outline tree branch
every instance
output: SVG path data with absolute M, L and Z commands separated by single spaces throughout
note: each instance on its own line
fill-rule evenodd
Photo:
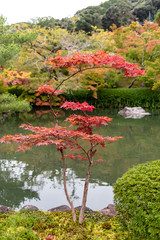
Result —
M 103 68 L 101 67 L 88 67 L 86 68 L 77 70 L 77 71 L 66 78 L 61 81 L 59 85 L 55 88 L 54 93 L 63 83 L 71 78 L 81 72 L 83 72 L 87 70 L 94 69 Z M 109 67 L 104 67 L 107 68 Z
M 67 200 L 71 208 L 72 212 L 73 221 L 75 222 L 76 220 L 76 215 L 75 210 L 73 204 L 73 203 L 70 199 L 67 189 L 66 182 L 66 172 L 65 159 L 63 150 L 60 150 L 62 158 L 63 164 L 63 177 L 64 189 Z

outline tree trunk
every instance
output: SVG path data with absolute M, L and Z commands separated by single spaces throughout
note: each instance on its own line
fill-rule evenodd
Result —
M 136 78 L 134 78 L 128 87 L 129 88 L 131 88 L 136 80 Z
M 64 154 L 62 149 L 61 152 L 63 163 L 63 181 L 65 194 L 68 202 L 71 208 L 72 212 L 73 221 L 75 222 L 76 220 L 76 215 L 75 210 L 73 204 L 73 203 L 70 199 L 67 189 L 66 182 L 66 172 L 65 159 Z
M 88 173 L 87 171 L 85 182 L 83 195 L 82 204 L 82 205 L 79 216 L 79 223 L 82 224 L 84 218 L 84 214 L 86 206 L 88 191 L 89 181 L 92 168 L 93 164 L 93 160 L 92 159 L 89 163 L 88 169 Z

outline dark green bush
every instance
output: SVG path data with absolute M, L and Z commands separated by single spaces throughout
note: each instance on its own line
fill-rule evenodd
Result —
M 16 86 L 11 86 L 7 87 L 7 90 L 10 94 L 15 95 L 21 100 L 26 100 L 32 104 L 33 106 L 36 98 L 36 94 L 35 89 L 32 89 L 25 86 L 18 86 L 14 85 Z
M 97 93 L 98 98 L 96 100 L 93 96 L 93 92 L 92 91 L 84 90 L 69 91 L 69 93 L 63 95 L 68 101 L 77 101 L 82 102 L 86 101 L 91 104 L 98 108 L 111 108 L 109 107 L 116 108 L 122 108 L 126 106 L 130 107 L 139 106 L 143 107 L 144 108 L 151 108 L 153 109 L 160 108 L 160 92 L 158 91 L 153 91 L 152 89 L 148 88 L 134 88 L 128 89 L 124 88 L 110 89 L 102 88 L 104 89 L 99 89 Z
M 152 89 L 148 88 L 129 88 L 131 89 L 122 88 L 112 89 L 102 88 L 97 91 L 97 99 L 93 97 L 93 92 L 85 89 L 77 90 L 68 90 L 68 92 L 62 95 L 68 101 L 83 102 L 85 101 L 92 105 L 93 105 L 98 108 L 122 108 L 126 106 L 130 107 L 139 106 L 143 107 L 144 108 L 156 109 L 160 108 L 160 91 L 153 91 Z M 36 99 L 36 93 L 34 89 L 28 89 L 15 86 L 12 86 L 8 88 L 8 92 L 15 95 L 20 99 L 29 101 L 32 105 L 35 105 Z
M 114 185 L 114 200 L 116 205 L 116 209 L 120 215 L 120 221 L 124 229 L 131 231 L 131 239 L 135 239 L 142 240 L 142 239 L 149 240 L 160 240 L 160 160 L 147 163 L 138 165 L 130 169 L 120 178 L 117 181 Z

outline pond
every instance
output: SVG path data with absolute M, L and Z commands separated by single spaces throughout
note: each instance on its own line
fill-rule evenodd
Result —
M 87 206 L 94 210 L 99 210 L 105 207 L 110 203 L 113 203 L 113 190 L 112 186 L 118 178 L 132 166 L 149 161 L 160 159 L 160 150 L 159 146 L 160 138 L 160 111 L 152 111 L 150 116 L 146 116 L 141 119 L 125 119 L 121 116 L 117 114 L 119 110 L 97 110 L 93 113 L 96 115 L 108 116 L 113 118 L 112 122 L 107 126 L 97 130 L 96 132 L 105 136 L 123 136 L 123 139 L 108 145 L 106 148 L 100 148 L 96 159 L 102 158 L 104 162 L 94 164 L 91 176 L 88 195 Z M 14 145 L 0 144 L 0 205 L 4 205 L 12 207 L 17 210 L 28 203 L 36 206 L 41 210 L 45 211 L 51 208 L 64 204 L 68 204 L 65 197 L 63 187 L 63 181 L 62 162 L 59 155 L 54 147 L 50 146 L 37 147 L 32 150 L 24 152 L 15 152 L 16 146 Z M 22 123 L 30 123 L 35 126 L 53 127 L 52 116 L 49 114 L 42 114 L 38 112 L 35 113 L 28 113 L 16 115 L 5 120 L 5 122 L 0 124 L 0 135 L 7 134 L 22 133 L 27 132 L 18 127 Z M 87 163 L 80 160 L 76 161 L 68 159 L 66 164 L 67 172 L 67 186 L 75 207 L 81 205 L 82 193 L 87 167 Z M 58 120 L 62 121 L 64 116 Z M 64 115 L 69 114 L 64 112 Z

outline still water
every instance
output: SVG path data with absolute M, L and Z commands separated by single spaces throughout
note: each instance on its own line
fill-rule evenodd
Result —
M 96 159 L 103 158 L 104 162 L 94 164 L 91 176 L 88 195 L 87 206 L 94 210 L 99 210 L 105 207 L 110 203 L 113 203 L 113 190 L 112 186 L 115 181 L 132 166 L 149 161 L 160 159 L 160 150 L 159 146 L 160 138 L 160 111 L 152 111 L 150 116 L 146 116 L 141 119 L 125 119 L 121 116 L 117 114 L 118 110 L 98 110 L 93 114 L 98 115 L 108 116 L 113 118 L 112 122 L 106 127 L 99 129 L 96 132 L 105 136 L 124 136 L 117 142 L 107 145 L 106 149 L 100 148 Z M 38 147 L 26 152 L 15 152 L 16 146 L 14 145 L 0 144 L 0 205 L 4 205 L 12 207 L 17 210 L 27 204 L 35 205 L 41 210 L 46 210 L 60 205 L 67 204 L 63 189 L 63 181 L 62 162 L 59 155 L 54 147 L 50 146 Z M 0 137 L 4 134 L 25 133 L 26 131 L 18 127 L 22 123 L 30 123 L 35 126 L 40 126 L 53 127 L 52 116 L 48 114 L 37 113 L 21 114 L 7 118 L 4 123 L 0 123 Z M 82 193 L 87 167 L 87 163 L 82 161 L 76 161 L 68 159 L 66 164 L 67 180 L 67 185 L 69 193 L 73 201 L 75 206 L 81 205 Z M 63 121 L 65 115 L 69 115 L 63 111 L 63 115 L 58 121 Z

